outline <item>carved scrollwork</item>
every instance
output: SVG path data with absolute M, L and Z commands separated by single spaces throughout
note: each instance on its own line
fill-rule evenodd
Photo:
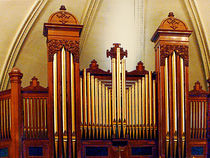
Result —
M 73 54 L 74 60 L 74 62 L 79 62 L 79 41 L 77 40 L 59 40 L 51 39 L 53 40 L 49 40 L 47 41 L 48 49 L 48 60 L 49 62 L 53 60 L 53 55 L 59 51 L 64 47 L 66 50 L 67 51 Z
M 161 66 L 165 65 L 165 58 L 169 57 L 174 52 L 182 58 L 183 58 L 185 66 L 188 66 L 189 65 L 189 61 L 188 46 L 184 45 L 173 45 L 161 44 L 160 47 L 160 64 Z
M 113 58 L 117 58 L 117 48 L 120 48 L 120 59 L 123 59 L 124 56 L 127 57 L 127 50 L 124 51 L 123 48 L 120 47 L 121 44 L 117 43 L 113 43 L 114 47 L 113 47 L 109 50 L 111 51 L 107 50 L 107 57 L 111 56 L 109 57 Z

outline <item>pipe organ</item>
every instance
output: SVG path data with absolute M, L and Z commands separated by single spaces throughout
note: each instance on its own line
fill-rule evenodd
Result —
M 72 14 L 66 11 L 65 7 L 61 6 L 60 11 L 53 13 L 44 25 L 44 36 L 47 37 L 48 73 L 48 89 L 40 86 L 37 78 L 33 77 L 28 87 L 22 88 L 21 83 L 22 74 L 19 69 L 15 68 L 9 74 L 12 89 L 0 92 L 0 157 L 33 157 L 76 158 L 109 157 L 113 158 L 118 157 L 122 158 L 135 157 L 160 157 L 173 158 L 206 157 L 210 154 L 207 148 L 208 143 L 209 125 L 209 92 L 203 91 L 199 82 L 196 82 L 193 90 L 189 92 L 189 53 L 188 49 L 189 45 L 189 37 L 192 32 L 187 27 L 185 23 L 174 17 L 172 12 L 163 20 L 151 39 L 155 44 L 155 71 L 147 71 L 141 61 L 137 63 L 136 69 L 132 71 L 126 71 L 126 58 L 130 56 L 127 51 L 122 48 L 119 43 L 114 43 L 110 50 L 106 51 L 107 58 L 110 58 L 111 70 L 105 71 L 100 69 L 96 60 L 92 60 L 89 67 L 80 71 L 79 62 L 79 46 L 80 36 L 83 27 Z
M 156 120 L 156 101 L 152 99 L 156 97 L 155 80 L 155 74 L 150 71 L 144 70 L 143 63 L 139 62 L 135 71 L 129 72 L 125 71 L 125 61 L 124 56 L 127 56 L 127 52 L 120 48 L 118 44 L 114 44 L 114 47 L 109 51 L 107 51 L 107 56 L 111 56 L 112 72 L 106 72 L 98 68 L 97 61 L 93 60 L 89 68 L 82 71 L 80 79 L 81 103 L 81 127 L 82 137 L 84 140 L 93 139 L 110 139 L 114 138 L 131 139 L 156 139 L 156 133 L 157 129 Z

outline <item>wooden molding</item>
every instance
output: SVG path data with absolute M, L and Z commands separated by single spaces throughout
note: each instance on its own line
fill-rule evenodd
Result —
M 92 27 L 93 23 L 98 11 L 101 4 L 103 0 L 88 0 L 87 3 L 86 7 L 81 18 L 80 23 L 81 25 L 85 25 L 84 26 L 81 36 L 80 41 L 80 53 L 81 55 L 84 46 L 86 42 L 90 31 Z
M 197 39 L 200 50 L 201 56 L 203 62 L 204 72 L 205 70 L 205 75 L 206 79 L 208 79 L 210 75 L 210 60 L 209 56 L 210 52 L 210 47 L 206 32 L 203 23 L 201 16 L 200 18 L 200 13 L 197 5 L 197 1 L 195 0 L 185 0 L 186 7 L 188 11 L 190 19 L 192 22 L 194 29 L 195 34 Z

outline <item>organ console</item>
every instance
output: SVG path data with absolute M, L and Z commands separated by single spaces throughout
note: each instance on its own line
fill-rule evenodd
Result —
M 60 11 L 52 14 L 47 23 L 44 24 L 44 35 L 47 39 L 48 67 L 48 89 L 40 86 L 37 78 L 33 77 L 29 87 L 21 88 L 21 82 L 22 74 L 19 69 L 14 68 L 10 74 L 11 85 L 11 89 L 0 93 L 0 157 L 56 157 L 54 158 L 69 157 L 75 158 L 85 157 L 89 158 L 94 157 L 175 157 L 207 157 L 208 150 L 207 133 L 209 126 L 207 122 L 207 114 L 209 114 L 209 92 L 204 91 L 197 81 L 193 90 L 189 92 L 189 53 L 188 49 L 190 32 L 185 23 L 174 17 L 173 13 L 169 13 L 169 15 L 160 25 L 154 34 L 151 40 L 155 43 L 155 71 L 147 71 L 141 61 L 137 64 L 136 69 L 130 72 L 126 70 L 126 58 L 129 57 L 129 53 L 121 47 L 119 43 L 114 43 L 112 47 L 106 51 L 107 57 L 110 58 L 111 70 L 105 71 L 99 68 L 96 60 L 92 60 L 89 68 L 79 70 L 79 42 L 80 36 L 83 26 L 79 25 L 77 19 L 62 6 Z

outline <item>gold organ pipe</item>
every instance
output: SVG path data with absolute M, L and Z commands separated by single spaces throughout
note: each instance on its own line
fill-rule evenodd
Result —
M 112 100 L 113 114 L 113 121 L 116 121 L 116 81 L 115 76 L 116 78 L 115 74 L 116 76 L 115 71 L 116 71 L 115 68 L 115 58 L 112 58 Z
M 176 100 L 177 102 L 176 91 L 176 56 L 175 52 L 173 52 L 172 59 L 172 70 L 173 86 L 173 109 L 174 113 L 173 115 L 174 119 L 172 120 L 174 120 L 173 124 L 174 128 L 174 133 L 178 132 L 177 131 L 177 104 Z
M 103 138 L 105 138 L 105 115 L 106 117 L 105 112 L 105 101 L 106 103 L 105 96 L 105 87 L 103 83 L 102 85 L 102 111 L 103 115 L 102 113 L 102 118 L 103 132 Z
M 143 140 L 145 137 L 145 128 L 146 130 L 145 126 L 146 122 L 145 124 L 145 77 L 142 77 L 142 122 L 143 130 L 142 128 L 143 132 Z
M 156 84 L 154 79 L 153 82 L 153 126 L 154 130 L 153 128 L 154 132 L 154 140 L 156 137 Z
M 139 122 L 138 113 L 139 109 L 138 108 L 138 81 L 136 81 L 134 87 L 135 85 L 135 94 L 134 92 L 135 96 L 135 123 L 136 133 L 135 131 L 136 135 L 136 139 L 138 139 L 138 122 L 139 124 L 138 120 Z
M 100 103 L 102 103 L 101 98 L 101 81 L 99 81 L 99 127 L 100 125 L 99 134 L 100 132 L 99 136 L 101 136 L 99 138 L 103 137 L 102 136 L 102 109 L 101 108 L 102 104 Z
M 108 139 L 108 129 L 109 131 L 108 127 L 109 123 L 108 110 L 109 110 L 108 103 L 109 96 L 108 95 L 108 87 L 105 87 L 106 97 L 106 108 L 105 106 L 106 114 L 106 135 L 107 137 L 106 138 Z M 105 117 L 104 116 L 104 118 L 105 118 Z
M 142 91 L 141 93 L 142 89 L 141 83 L 142 85 L 141 80 L 140 78 L 138 81 L 138 92 L 139 90 L 138 94 L 138 98 L 139 100 L 138 101 L 139 105 L 138 103 L 139 111 L 138 109 L 139 113 L 139 136 L 141 139 L 141 129 L 142 121 L 141 123 L 142 119 L 141 117 L 143 116 L 141 116 L 142 112 Z
M 88 126 L 92 125 L 91 124 L 91 97 L 90 86 L 90 81 L 91 83 L 90 79 L 91 81 L 90 77 L 90 73 L 88 71 L 87 73 L 87 116 Z
M 64 47 L 63 46 L 61 54 L 62 62 L 62 109 L 63 121 L 62 119 L 63 123 L 63 133 L 67 132 L 67 117 L 66 102 L 66 56 Z
M 58 132 L 58 128 L 57 115 L 58 117 L 57 108 L 57 55 L 55 52 L 53 59 L 54 59 L 53 62 L 53 87 L 54 103 L 54 133 L 57 134 Z
M 186 133 L 185 132 L 185 120 L 184 122 L 185 118 L 184 120 L 185 116 L 185 114 L 184 107 L 185 109 L 184 96 L 184 65 L 183 60 L 184 59 L 180 58 L 180 65 L 181 73 L 180 71 L 181 81 L 181 114 L 183 119 L 182 120 L 182 134 Z
M 95 85 L 94 77 L 95 76 L 91 75 L 91 117 L 92 131 L 93 140 L 95 137 L 95 99 L 94 96 L 95 98 L 94 93 L 94 83 Z
M 83 69 L 83 108 L 84 112 L 83 110 L 83 115 L 84 123 L 83 121 L 84 125 L 84 133 L 85 139 L 87 136 L 87 100 L 86 93 L 87 95 L 86 84 L 87 86 L 86 80 L 87 82 L 86 75 L 86 69 Z
M 129 90 L 127 87 L 126 92 L 126 130 L 127 128 L 126 132 L 128 136 L 129 134 Z
M 91 76 L 91 110 L 92 110 L 91 114 L 91 118 L 92 124 L 95 124 L 95 101 L 94 98 L 95 100 L 94 95 L 94 84 L 95 84 L 94 80 L 94 76 Z
M 109 135 L 111 138 L 111 128 L 112 130 L 111 126 L 112 122 L 111 113 L 111 89 L 108 90 L 109 94 Z
M 126 118 L 126 109 L 125 111 L 126 107 L 126 85 L 125 81 L 126 83 L 125 72 L 125 59 L 122 59 L 122 120 L 123 122 Z
M 129 129 L 130 139 L 132 137 L 131 132 L 132 123 L 131 122 L 131 89 L 133 88 L 129 87 L 129 103 L 128 101 L 129 105 L 128 103 L 129 115 L 129 128 L 130 130 Z
M 146 74 L 145 77 L 145 82 L 146 96 L 146 105 L 145 103 L 146 117 L 145 122 L 146 122 L 145 126 L 146 134 L 146 138 L 148 138 L 148 132 L 149 128 L 148 130 L 149 122 L 149 93 L 148 89 L 149 91 L 148 83 L 149 85 L 148 78 L 148 74 Z
M 74 96 L 75 98 L 74 91 L 74 69 L 73 56 L 71 52 L 70 56 L 71 60 L 71 100 L 72 114 L 72 133 L 75 134 L 75 103 Z
M 149 118 L 150 120 L 149 119 L 150 125 L 151 127 L 152 125 L 152 120 L 153 122 L 152 117 L 152 71 L 149 71 L 149 106 L 150 104 L 149 109 L 149 116 L 150 114 Z
M 121 63 L 120 56 L 120 48 L 117 48 L 117 110 L 118 108 L 117 115 L 118 119 L 117 119 L 117 123 L 120 124 L 118 121 L 122 120 L 121 119 L 121 83 L 120 68 L 120 61 Z
M 87 118 L 88 124 L 87 122 L 88 134 L 89 139 L 91 136 L 91 124 L 92 126 L 91 121 L 91 92 L 90 87 L 91 89 L 90 85 L 91 87 L 90 82 L 91 84 L 90 74 L 91 73 L 87 72 Z
M 134 132 L 135 127 L 134 129 L 135 125 L 135 114 L 134 110 L 135 106 L 135 99 L 134 101 L 135 97 L 134 96 L 135 84 L 133 84 L 132 87 L 132 95 L 131 93 L 132 97 L 132 107 L 131 105 L 132 109 L 132 135 L 133 133 L 132 138 L 134 138 L 135 130 Z
M 165 113 L 166 127 L 166 135 L 169 134 L 169 107 L 168 92 L 168 58 L 165 58 Z
M 84 114 L 83 105 L 83 81 L 81 76 L 80 78 L 80 98 L 81 112 L 81 120 L 82 126 L 84 124 L 83 119 L 83 112 Z
M 95 114 L 96 119 L 95 117 L 96 129 L 96 139 L 98 139 L 98 129 L 99 131 L 98 127 L 99 129 L 98 116 L 98 105 L 99 107 L 98 100 L 98 91 L 99 93 L 98 88 L 98 80 L 99 79 L 95 78 L 95 112 L 96 116 Z
M 149 128 L 150 133 L 150 137 L 152 140 L 152 130 L 153 126 L 152 128 L 153 124 L 152 113 L 153 108 L 152 104 L 153 106 L 152 97 L 152 71 L 149 71 L 149 122 L 150 130 Z

